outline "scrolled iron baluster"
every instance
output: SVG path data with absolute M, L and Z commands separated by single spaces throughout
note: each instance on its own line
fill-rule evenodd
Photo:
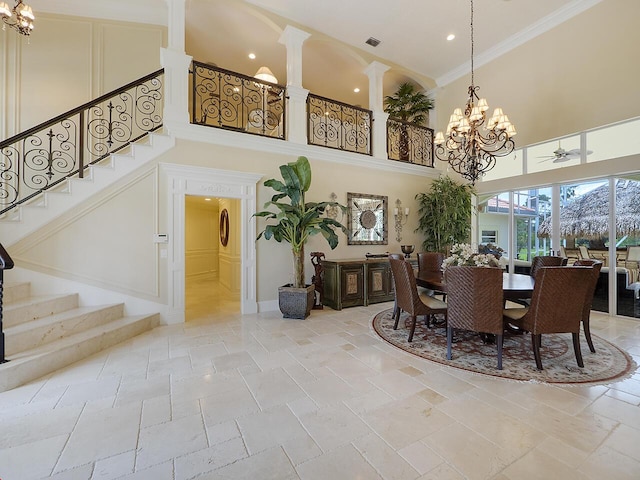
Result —
M 162 116 L 158 113 L 159 109 L 159 104 L 162 98 L 160 90 L 163 85 L 159 78 L 153 78 L 148 82 L 141 85 L 136 88 L 135 111 L 141 115 L 135 115 L 136 121 L 136 125 L 142 130 L 147 132 L 152 130 L 161 124 L 162 120 Z
M 1 153 L 0 168 L 0 205 L 5 206 L 13 204 L 19 198 L 20 188 L 20 166 L 21 160 L 20 152 L 14 146 L 9 146 L 2 149 Z M 15 161 L 11 160 L 15 157 Z

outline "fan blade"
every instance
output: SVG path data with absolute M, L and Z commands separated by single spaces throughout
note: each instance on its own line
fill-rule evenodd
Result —
M 577 157 L 575 157 L 567 154 L 567 155 L 560 156 L 553 160 L 554 163 L 561 163 L 572 159 Z

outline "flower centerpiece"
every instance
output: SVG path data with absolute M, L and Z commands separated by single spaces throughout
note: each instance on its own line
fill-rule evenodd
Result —
M 450 256 L 444 259 L 442 266 L 443 271 L 449 266 L 467 266 L 490 267 L 499 267 L 498 259 L 492 254 L 478 253 L 470 244 L 462 243 L 456 243 L 451 247 Z

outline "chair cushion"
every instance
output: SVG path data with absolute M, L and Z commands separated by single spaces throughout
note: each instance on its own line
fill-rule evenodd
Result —
M 428 307 L 432 309 L 446 309 L 448 304 L 432 296 L 421 293 L 420 298 L 424 304 Z
M 528 306 L 523 308 L 514 308 L 504 309 L 503 314 L 504 318 L 513 321 L 519 321 L 529 310 Z

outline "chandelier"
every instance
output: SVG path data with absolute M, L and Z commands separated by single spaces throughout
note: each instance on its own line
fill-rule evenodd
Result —
M 2 29 L 5 30 L 7 25 L 15 29 L 22 35 L 29 36 L 34 27 L 34 22 L 35 18 L 32 10 L 30 6 L 25 4 L 20 0 L 18 0 L 12 10 L 6 2 L 0 2 L 0 15 L 4 24 Z
M 440 160 L 448 162 L 452 169 L 474 184 L 478 178 L 495 166 L 496 158 L 510 154 L 514 149 L 515 145 L 512 137 L 516 134 L 516 130 L 500 107 L 495 109 L 492 116 L 487 120 L 486 112 L 490 109 L 485 98 L 479 98 L 477 93 L 478 89 L 474 81 L 474 53 L 473 0 L 471 0 L 471 84 L 468 90 L 469 97 L 463 110 L 457 107 L 450 118 L 445 134 L 438 132 L 434 140 L 436 157 Z

